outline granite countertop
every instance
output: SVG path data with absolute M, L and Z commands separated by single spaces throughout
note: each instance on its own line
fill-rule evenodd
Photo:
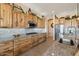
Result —
M 75 46 L 71 46 L 66 44 L 60 43 L 56 41 L 54 41 L 52 45 L 51 44 L 51 48 L 50 46 L 47 51 L 42 55 L 47 56 L 71 56 L 75 55 L 76 51 L 77 53 L 77 48 Z
M 34 36 L 41 34 L 44 34 L 42 33 L 34 33 L 36 34 L 31 34 L 25 35 L 27 34 L 21 34 L 20 36 L 16 37 L 13 36 L 0 38 L 0 42 L 2 42 L 10 40 L 14 40 L 18 38 L 23 38 L 27 37 Z

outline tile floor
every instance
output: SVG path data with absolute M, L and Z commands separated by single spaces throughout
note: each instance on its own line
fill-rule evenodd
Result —
M 71 46 L 66 44 L 60 43 L 58 41 L 54 41 L 53 43 L 44 54 L 44 56 L 74 56 L 76 53 L 77 52 L 77 48 L 75 46 Z
M 21 56 L 53 56 L 51 55 L 60 56 L 71 56 L 75 55 L 75 54 L 77 50 L 75 46 L 72 46 L 64 44 L 58 43 L 57 41 L 53 41 L 53 39 L 49 39 L 49 40 L 42 43 L 35 47 L 34 47 L 31 49 L 20 55 Z

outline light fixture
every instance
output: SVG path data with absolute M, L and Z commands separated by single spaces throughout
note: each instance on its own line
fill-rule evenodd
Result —
M 52 15 L 54 12 L 56 11 L 52 11 Z
M 76 19 L 79 20 L 79 17 Z
M 40 14 L 43 16 L 44 16 L 48 15 L 45 13 Z

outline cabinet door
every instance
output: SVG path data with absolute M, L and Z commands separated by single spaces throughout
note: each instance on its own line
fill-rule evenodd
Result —
M 77 23 L 76 18 L 74 19 L 72 19 L 72 26 L 73 26 L 77 27 Z
M 65 22 L 65 19 L 63 18 L 61 19 L 59 19 L 59 24 L 63 24 L 64 26 Z
M 3 5 L 4 4 L 0 3 L 0 20 L 3 19 Z
M 10 40 L 7 41 L 3 42 L 5 41 L 0 42 L 0 56 L 13 56 L 14 54 L 14 47 L 13 49 L 14 45 L 12 44 L 14 44 L 13 40 L 8 41 Z
M 45 28 L 45 20 L 42 19 L 42 28 Z
M 38 18 L 37 20 L 37 16 L 33 16 L 33 19 L 32 19 L 35 24 L 37 24 Z
M 64 22 L 65 26 L 66 27 L 67 27 L 71 26 L 71 21 L 73 20 L 65 20 L 65 24 Z
M 18 24 L 18 28 L 21 28 L 21 13 L 19 12 L 17 12 L 17 18 Z
M 14 12 L 13 10 L 13 26 L 15 29 L 18 25 L 17 16 L 17 12 Z
M 0 18 L 2 19 L 1 26 L 2 27 L 11 27 L 12 25 L 12 6 L 8 4 L 1 4 L 0 7 L 1 7 L 0 14 Z
M 29 15 L 25 14 L 25 21 L 24 19 L 25 23 L 25 27 L 28 28 L 29 24 L 28 26 L 28 16 Z
M 42 20 L 38 19 L 38 28 L 42 27 L 41 26 L 41 21 Z
M 3 27 L 4 25 L 4 4 L 1 3 L 0 6 L 0 27 Z
M 20 28 L 24 28 L 25 26 L 25 21 L 26 23 L 25 18 L 25 14 L 20 12 L 14 12 L 13 15 L 13 27 Z
M 21 28 L 25 28 L 25 14 L 23 13 L 21 13 L 21 16 L 19 20 L 20 26 Z
M 33 18 L 34 17 L 30 14 L 27 14 L 27 19 L 29 20 Z
M 45 21 L 41 19 L 38 19 L 38 27 L 41 28 L 45 28 Z

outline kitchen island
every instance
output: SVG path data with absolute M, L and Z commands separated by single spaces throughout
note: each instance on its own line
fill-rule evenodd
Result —
M 6 55 L 4 56 L 9 56 L 18 55 L 24 52 L 29 50 L 30 49 L 43 42 L 46 41 L 46 33 L 39 33 L 35 34 L 31 34 L 27 35 L 28 34 L 24 35 L 21 35 L 12 39 L 12 40 L 1 41 L 0 44 L 0 55 L 2 56 Z

